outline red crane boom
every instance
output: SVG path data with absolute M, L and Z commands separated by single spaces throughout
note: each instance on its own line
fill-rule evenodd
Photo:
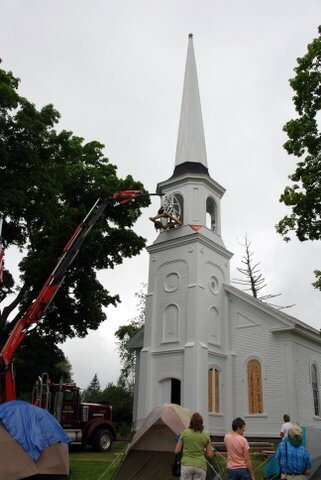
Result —
M 62 254 L 58 260 L 56 265 L 44 284 L 37 296 L 32 302 L 27 309 L 16 323 L 0 353 L 1 399 L 2 402 L 16 399 L 16 395 L 15 378 L 13 368 L 13 357 L 17 349 L 23 341 L 31 324 L 39 322 L 50 304 L 61 285 L 63 281 L 65 273 L 77 255 L 81 246 L 87 237 L 90 231 L 104 211 L 108 205 L 117 203 L 122 204 L 126 203 L 140 196 L 148 196 L 157 194 L 151 194 L 142 190 L 128 190 L 115 193 L 105 198 L 98 199 L 84 219 L 77 227 L 64 248 Z

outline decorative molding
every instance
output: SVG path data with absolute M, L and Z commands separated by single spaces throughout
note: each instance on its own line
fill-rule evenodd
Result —
M 268 414 L 264 413 L 260 414 L 244 414 L 243 416 L 246 418 L 268 418 Z
M 175 266 L 180 263 L 184 264 L 185 268 L 187 266 L 188 268 L 188 263 L 185 259 L 181 258 L 177 258 L 177 259 L 166 261 L 165 261 L 159 265 L 158 266 L 156 271 L 158 271 L 164 267 L 165 266 L 171 265 L 175 265 Z
M 155 351 L 151 352 L 151 354 L 153 357 L 160 356 L 179 355 L 181 355 L 185 352 L 184 351 L 183 349 L 171 349 L 169 350 Z
M 180 312 L 179 306 L 175 303 L 169 303 L 165 308 L 163 312 L 162 321 L 162 343 L 175 343 L 180 341 L 179 334 Z
M 160 343 L 160 345 L 164 345 L 177 343 L 181 342 L 180 341 L 179 337 L 178 339 L 172 340 L 162 340 Z
M 261 324 L 252 319 L 247 316 L 243 314 L 238 311 L 236 311 L 236 320 L 237 322 L 236 329 L 239 329 L 248 328 L 260 326 Z
M 205 267 L 208 266 L 210 266 L 217 270 L 221 273 L 224 280 L 223 282 L 224 284 L 225 278 L 225 273 L 221 266 L 217 264 L 210 260 L 205 262 Z M 223 264 L 227 267 L 228 267 L 228 265 L 227 263 Z
M 168 274 L 167 274 L 165 278 L 163 287 L 166 292 L 171 293 L 176 291 L 179 287 L 181 283 L 181 277 L 179 273 L 177 272 L 172 272 Z
M 204 184 L 211 189 L 220 197 L 221 199 L 225 192 L 227 190 L 219 184 L 209 176 L 205 174 L 197 174 L 187 173 L 178 177 L 172 177 L 162 182 L 158 183 L 157 188 L 157 192 L 163 193 L 163 189 L 169 187 L 174 190 L 179 187 L 180 187 L 185 183 L 200 183 Z
M 180 237 L 151 245 L 147 247 L 147 251 L 151 254 L 170 249 L 171 248 L 181 247 L 192 244 L 199 243 L 214 251 L 229 260 L 233 255 L 233 254 L 223 247 L 222 247 L 215 242 L 208 239 L 199 232 L 194 232 L 196 233 L 188 234 L 184 237 Z
M 228 358 L 228 356 L 229 355 L 225 354 L 218 352 L 214 352 L 210 350 L 208 352 L 209 357 L 220 357 L 224 359 Z
M 215 275 L 211 275 L 208 282 L 209 288 L 212 293 L 212 294 L 216 295 L 218 294 L 220 289 L 220 285 L 219 281 Z

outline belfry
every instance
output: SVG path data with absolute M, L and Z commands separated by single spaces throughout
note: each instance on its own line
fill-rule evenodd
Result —
M 233 418 L 240 416 L 246 419 L 248 436 L 278 436 L 281 419 L 284 412 L 288 412 L 292 419 L 302 424 L 313 425 L 320 419 L 319 380 L 311 387 L 309 378 L 316 378 L 315 371 L 321 371 L 321 339 L 317 330 L 232 286 L 230 282 L 230 260 L 233 254 L 226 249 L 221 234 L 221 202 L 225 189 L 209 175 L 192 34 L 189 38 L 175 162 L 172 177 L 158 183 L 157 190 L 162 195 L 160 209 L 157 215 L 151 219 L 159 233 L 153 244 L 147 248 L 150 255 L 148 289 L 146 300 L 145 325 L 130 341 L 128 346 L 136 351 L 136 365 L 134 407 L 134 421 L 142 420 L 155 406 L 167 403 L 175 403 L 202 414 L 207 428 L 211 434 L 223 435 L 230 429 Z

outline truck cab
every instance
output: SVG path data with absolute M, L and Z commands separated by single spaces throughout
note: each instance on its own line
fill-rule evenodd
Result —
M 62 426 L 73 444 L 84 445 L 91 444 L 96 451 L 102 452 L 111 450 L 112 443 L 116 436 L 115 428 L 112 419 L 112 407 L 109 402 L 97 403 L 81 402 L 80 388 L 74 384 L 51 383 L 46 373 L 38 380 L 33 388 L 32 403 L 37 406 L 47 409 L 57 420 Z

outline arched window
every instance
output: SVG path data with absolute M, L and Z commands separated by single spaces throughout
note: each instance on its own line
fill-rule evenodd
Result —
M 184 202 L 183 197 L 180 193 L 176 193 L 174 194 L 178 202 L 180 210 L 180 216 L 179 221 L 180 219 L 181 224 L 184 224 Z
M 314 362 L 311 366 L 311 376 L 312 388 L 314 407 L 314 412 L 316 416 L 320 416 L 320 407 L 319 392 L 318 371 L 317 367 L 315 363 Z
M 249 412 L 249 414 L 263 414 L 263 400 L 262 377 L 262 373 L 260 361 L 253 359 L 248 362 L 247 366 L 248 386 Z
M 209 197 L 208 197 L 206 201 L 206 227 L 213 231 L 217 230 L 217 218 L 216 204 L 213 198 Z
M 220 413 L 220 371 L 215 367 L 208 369 L 208 411 L 212 413 Z

